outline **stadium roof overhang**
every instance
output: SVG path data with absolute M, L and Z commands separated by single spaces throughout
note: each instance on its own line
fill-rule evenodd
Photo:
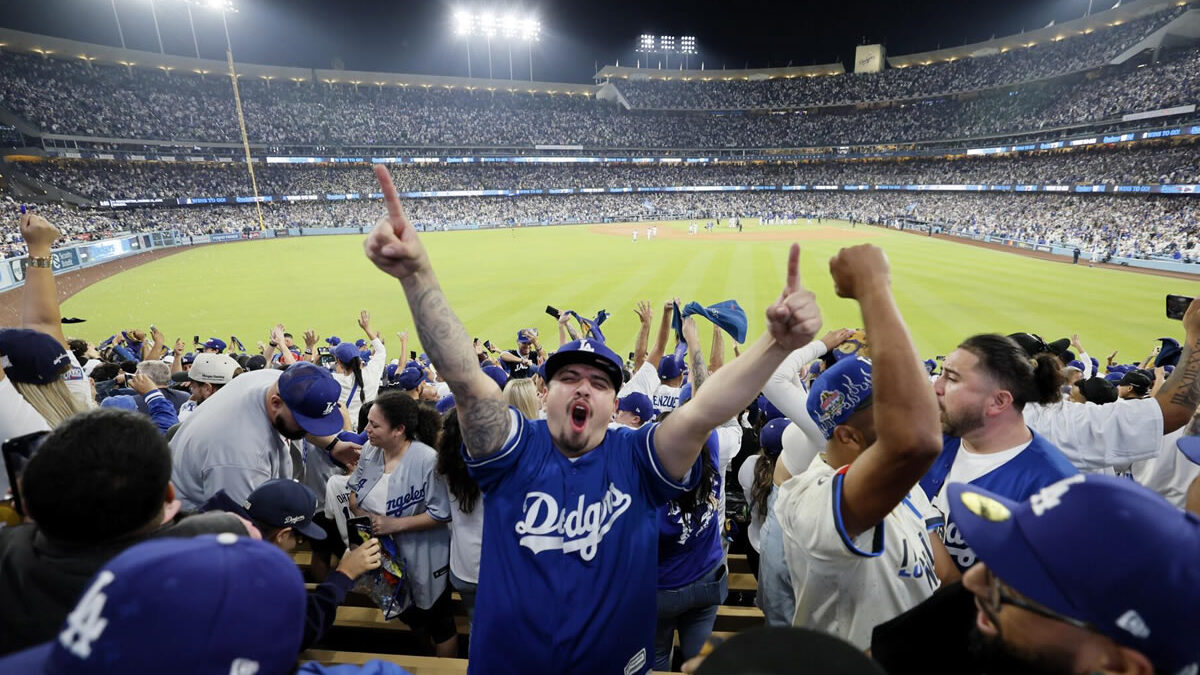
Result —
M 961 46 L 904 55 L 890 56 L 886 59 L 892 68 L 901 68 L 923 65 L 974 57 L 988 56 L 1009 51 L 1062 40 L 1118 25 L 1125 22 L 1158 12 L 1175 5 L 1184 6 L 1188 2 L 1179 0 L 1141 0 L 1078 19 L 1017 34 Z
M 480 90 L 518 93 L 557 94 L 595 96 L 597 85 L 529 81 L 338 70 L 327 70 L 251 64 L 236 62 L 235 66 L 239 79 L 256 79 L 285 82 L 317 82 L 363 86 L 415 86 L 433 88 Z M 94 63 L 160 70 L 169 73 L 228 76 L 229 68 L 225 61 L 195 58 L 113 47 L 0 28 L 0 49 L 23 53 L 33 53 L 53 58 L 85 60 Z
M 610 66 L 605 66 L 596 73 L 595 78 L 599 80 L 609 79 L 703 81 L 739 80 L 763 80 L 777 78 L 793 78 L 843 74 L 846 70 L 841 62 L 829 63 L 829 64 L 776 68 L 738 69 L 663 69 Z

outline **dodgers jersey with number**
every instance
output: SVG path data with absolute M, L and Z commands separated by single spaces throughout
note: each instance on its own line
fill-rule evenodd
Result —
M 1056 447 L 1032 430 L 1032 442 L 1011 460 L 981 477 L 971 480 L 969 484 L 1017 501 L 1024 501 L 1043 488 L 1079 472 Z M 936 503 L 938 494 L 942 491 L 961 446 L 961 439 L 944 435 L 943 451 L 919 483 L 929 500 Z M 978 558 L 965 541 L 949 513 L 942 513 L 946 521 L 943 540 L 954 564 L 963 572 L 975 563 Z
M 480 459 L 467 458 L 468 467 L 484 493 L 484 529 L 474 628 L 471 637 L 469 669 L 470 673 L 593 673 L 635 675 L 648 672 L 653 662 L 653 642 L 656 620 L 658 509 L 690 486 L 672 481 L 659 461 L 654 445 L 655 423 L 636 429 L 609 429 L 600 445 L 572 462 L 555 447 L 545 420 L 527 420 L 510 408 L 512 435 L 498 452 Z

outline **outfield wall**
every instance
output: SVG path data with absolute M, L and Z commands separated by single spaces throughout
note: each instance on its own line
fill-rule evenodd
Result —
M 175 231 L 127 234 L 108 239 L 78 243 L 53 250 L 51 258 L 54 275 L 78 270 L 164 248 L 216 243 L 229 243 L 238 241 L 302 236 L 361 235 L 366 233 L 366 226 L 352 227 L 311 227 L 197 235 L 188 235 Z M 895 229 L 937 234 L 1051 254 L 1067 258 L 1073 257 L 1074 248 L 982 234 L 952 233 L 935 224 L 915 223 L 893 223 L 885 226 Z M 1167 259 L 1138 259 L 1113 256 L 1105 263 L 1200 276 L 1200 264 Z M 5 259 L 0 266 L 0 293 L 23 286 L 27 255 Z M 563 225 L 579 223 L 544 223 L 531 225 Z M 483 229 L 483 226 L 449 228 L 452 229 Z M 1089 251 L 1082 251 L 1081 256 L 1086 259 Z M 646 216 L 645 221 L 658 220 Z

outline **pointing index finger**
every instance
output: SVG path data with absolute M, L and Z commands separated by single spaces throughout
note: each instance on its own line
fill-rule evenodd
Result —
M 396 219 L 403 218 L 403 213 L 395 186 L 389 171 L 385 165 L 377 164 L 374 167 L 375 174 L 382 190 L 389 218 L 390 219 Z
M 789 251 L 787 276 L 785 288 L 785 296 L 795 292 L 800 286 L 799 264 L 800 256 L 800 247 L 798 243 L 793 243 Z

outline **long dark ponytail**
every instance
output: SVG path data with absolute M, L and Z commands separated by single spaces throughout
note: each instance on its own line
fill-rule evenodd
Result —
M 365 403 L 365 388 L 362 373 L 362 361 L 360 357 L 355 357 L 351 362 L 350 366 L 353 372 L 359 397 L 360 397 L 360 403 Z
M 760 517 L 765 518 L 767 514 L 768 499 L 774 484 L 774 476 L 778 455 L 772 456 L 761 450 L 756 460 L 750 498 L 753 503 L 753 507 Z
M 448 489 L 458 503 L 463 513 L 472 513 L 481 494 L 479 486 L 470 475 L 462 451 L 463 440 L 456 409 L 451 409 L 443 419 L 441 434 L 436 447 L 437 455 L 436 472 L 444 478 Z

